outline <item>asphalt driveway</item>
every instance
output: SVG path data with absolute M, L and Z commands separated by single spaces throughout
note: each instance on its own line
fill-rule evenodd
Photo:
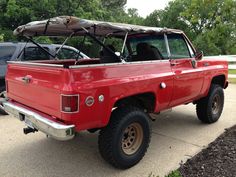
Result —
M 195 111 L 195 106 L 191 104 L 174 108 L 172 112 L 168 112 L 158 116 L 158 119 L 153 124 L 153 131 L 151 143 L 147 153 L 144 158 L 139 164 L 132 168 L 124 171 L 115 169 L 108 164 L 100 157 L 97 146 L 97 134 L 91 134 L 87 132 L 82 132 L 74 139 L 70 141 L 64 142 L 57 141 L 46 137 L 43 133 L 39 133 L 24 135 L 22 130 L 25 125 L 10 116 L 0 116 L 0 177 L 59 177 L 63 176 L 74 177 L 98 177 L 102 176 L 107 177 L 124 177 L 128 176 L 141 177 L 147 177 L 151 173 L 157 175 L 162 176 L 175 169 L 178 168 L 180 162 L 184 162 L 200 151 L 205 146 L 206 146 L 224 131 L 224 129 L 236 124 L 236 85 L 231 85 L 225 91 L 225 105 L 223 113 L 220 119 L 217 123 L 209 125 L 203 124 L 197 119 Z

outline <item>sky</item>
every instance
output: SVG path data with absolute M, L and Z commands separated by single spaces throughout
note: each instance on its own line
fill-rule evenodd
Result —
M 169 1 L 172 1 L 170 0 L 127 0 L 126 8 L 134 8 L 138 9 L 138 12 L 140 16 L 145 17 L 155 10 L 159 9 L 163 9 L 167 6 Z

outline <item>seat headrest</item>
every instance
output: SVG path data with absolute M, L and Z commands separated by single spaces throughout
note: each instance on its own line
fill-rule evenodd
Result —
M 144 42 L 140 43 L 138 43 L 136 47 L 137 55 L 141 54 L 145 51 L 149 51 L 151 48 L 151 47 L 148 43 Z

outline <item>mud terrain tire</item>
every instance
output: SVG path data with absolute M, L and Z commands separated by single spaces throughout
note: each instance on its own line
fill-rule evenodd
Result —
M 199 120 L 200 120 L 205 123 L 213 123 L 217 121 L 220 117 L 223 109 L 224 103 L 224 94 L 223 89 L 221 86 L 214 84 L 212 84 L 208 94 L 206 97 L 199 100 L 196 106 L 196 112 Z
M 149 117 L 146 113 L 139 109 L 135 107 L 122 107 L 115 109 L 112 113 L 109 124 L 105 128 L 101 129 L 99 136 L 98 142 L 99 148 L 100 153 L 103 158 L 112 165 L 117 168 L 124 169 L 130 168 L 136 164 L 142 159 L 146 152 L 149 145 L 150 140 L 151 136 L 150 121 Z

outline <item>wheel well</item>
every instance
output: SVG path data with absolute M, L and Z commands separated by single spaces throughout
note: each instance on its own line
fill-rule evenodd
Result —
M 123 98 L 119 100 L 115 103 L 114 107 L 118 107 L 130 105 L 138 107 L 145 110 L 145 111 L 150 112 L 154 112 L 155 108 L 156 98 L 154 94 L 149 92 L 150 93 L 145 93 L 134 95 L 127 97 Z
M 5 83 L 5 79 L 3 78 L 1 78 L 0 81 L 0 92 L 7 90 L 6 89 Z
M 224 88 L 225 82 L 225 76 L 223 75 L 219 75 L 214 77 L 213 78 L 211 83 L 213 84 L 217 84 L 221 86 L 223 88 Z

